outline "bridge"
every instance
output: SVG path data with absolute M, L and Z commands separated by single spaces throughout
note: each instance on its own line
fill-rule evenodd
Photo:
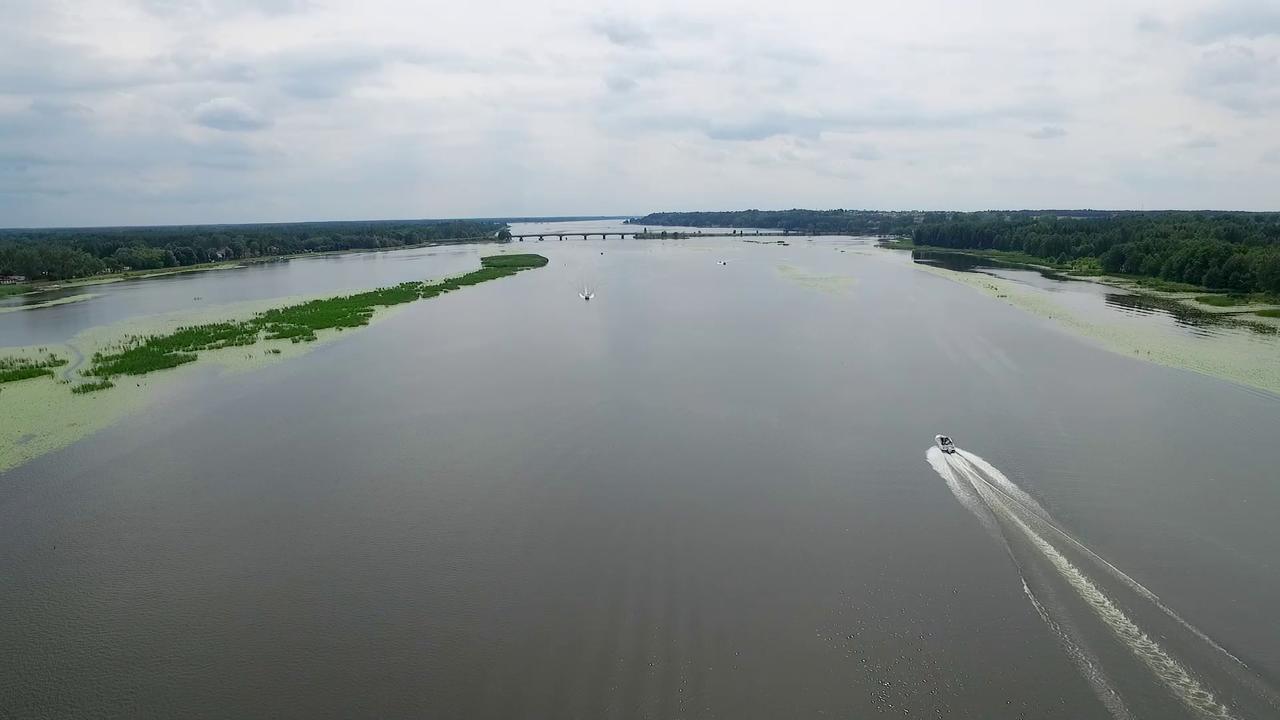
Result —
M 590 239 L 596 237 L 606 240 L 614 236 L 620 239 L 681 239 L 699 237 L 762 237 L 808 235 L 817 233 L 796 232 L 784 230 L 776 231 L 704 231 L 661 230 L 651 231 L 647 228 L 641 231 L 613 232 L 574 232 L 570 233 L 550 232 L 531 234 L 510 234 L 510 240 L 522 242 L 526 239 L 540 241 L 555 239 L 562 241 L 566 239 Z

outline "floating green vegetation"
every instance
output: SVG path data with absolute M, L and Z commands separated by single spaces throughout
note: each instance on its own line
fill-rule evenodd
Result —
M 525 269 L 545 266 L 549 260 L 537 254 L 512 254 L 483 257 L 481 269 L 435 283 L 411 282 L 355 294 L 314 300 L 259 313 L 247 320 L 182 327 L 168 334 L 129 337 L 108 351 L 95 353 L 91 367 L 85 374 L 106 380 L 116 375 L 141 375 L 194 362 L 199 352 L 231 347 L 253 345 L 261 339 L 291 341 L 295 343 L 314 341 L 321 330 L 352 328 L 367 325 L 377 309 L 428 298 L 463 287 L 512 275 Z M 76 392 L 90 392 L 88 384 L 72 388 Z
M 1248 296 L 1238 295 L 1223 294 L 1221 295 L 1208 295 L 1198 296 L 1194 298 L 1196 302 L 1217 307 L 1229 307 L 1249 304 L 1251 301 Z
M 139 375 L 161 369 L 171 368 L 196 360 L 198 351 L 254 344 L 260 329 L 252 320 L 240 323 L 215 323 L 181 328 L 167 335 L 131 336 L 121 343 L 119 352 L 97 352 L 93 357 L 93 366 L 85 374 L 104 378 L 116 375 Z
M 507 254 L 501 255 L 488 256 L 481 258 L 482 267 L 499 268 L 516 268 L 520 269 L 541 267 L 546 265 L 549 261 L 546 257 L 536 254 Z
M 1127 281 L 1140 288 L 1159 292 L 1176 293 L 1204 293 L 1207 288 L 1186 283 L 1130 274 L 1118 273 L 1106 273 L 1105 278 L 1114 278 Z
M 1263 317 L 1274 318 L 1280 318 L 1280 309 L 1273 308 L 1271 309 L 1265 309 L 1257 311 L 1256 314 Z
M 102 379 L 100 380 L 76 385 L 71 388 L 71 392 L 77 394 L 84 394 L 114 387 L 114 383 L 108 379 Z
M 857 282 L 855 277 L 844 275 L 822 275 L 813 273 L 791 265 L 780 265 L 777 269 L 783 277 L 805 287 L 812 289 L 830 293 L 839 294 L 845 292 Z
M 43 376 L 53 376 L 53 368 L 67 364 L 67 360 L 51 353 L 44 357 L 16 357 L 0 358 L 0 383 L 13 382 Z

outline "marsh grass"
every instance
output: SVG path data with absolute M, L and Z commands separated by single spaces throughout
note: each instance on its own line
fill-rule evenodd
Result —
M 245 321 L 214 323 L 179 328 L 170 334 L 129 337 L 109 352 L 97 352 L 86 375 L 102 378 L 108 384 L 92 383 L 73 388 L 73 392 L 85 392 L 110 387 L 109 378 L 118 375 L 141 375 L 194 362 L 201 351 L 256 344 L 260 339 L 289 340 L 294 343 L 316 341 L 321 330 L 355 328 L 368 324 L 378 308 L 392 306 L 432 297 L 468 286 L 512 275 L 526 269 L 544 266 L 548 261 L 545 257 L 533 254 L 512 254 L 482 257 L 480 269 L 435 283 L 409 282 L 356 294 L 315 300 L 262 312 Z M 97 385 L 84 391 L 79 388 Z M 279 348 L 267 352 L 280 353 Z
M 100 380 L 76 385 L 71 388 L 71 392 L 77 394 L 84 394 L 114 387 L 114 383 L 110 380 L 105 378 Z
M 487 256 L 481 258 L 482 267 L 500 267 L 521 269 L 542 267 L 549 263 L 547 258 L 537 254 L 528 253 L 526 254 L 510 254 Z
M 1229 307 L 1250 304 L 1251 300 L 1248 296 L 1224 294 L 1222 295 L 1208 295 L 1198 296 L 1194 298 L 1196 302 L 1217 307 Z
M 0 358 L 0 383 L 13 382 L 43 376 L 52 376 L 54 368 L 67 364 L 67 360 L 50 352 L 46 357 L 16 357 Z

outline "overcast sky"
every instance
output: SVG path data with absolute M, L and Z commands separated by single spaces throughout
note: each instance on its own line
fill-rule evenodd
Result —
M 0 0 L 0 226 L 120 224 L 625 213 L 659 210 L 813 207 L 961 209 L 1051 207 L 1280 209 L 1280 0 L 877 0 L 601 3 L 584 1 L 236 0 Z

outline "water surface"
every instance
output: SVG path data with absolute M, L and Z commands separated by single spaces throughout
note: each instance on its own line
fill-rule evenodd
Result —
M 1275 396 L 1110 353 L 1037 318 L 856 239 L 819 239 L 764 246 L 728 240 L 550 242 L 519 245 L 552 258 L 548 267 L 423 302 L 289 362 L 234 377 L 211 370 L 146 413 L 0 476 L 0 646 L 0 704 L 8 716 L 238 717 L 803 717 L 1094 718 L 1117 712 L 1024 589 L 1028 546 L 1001 542 L 924 458 L 934 433 L 948 433 L 1023 490 L 1062 529 L 1152 592 L 1270 685 L 1280 673 L 1278 486 L 1272 449 L 1280 404 Z M 493 247 L 465 247 L 315 262 L 331 280 L 278 287 L 281 294 L 310 293 L 378 278 L 430 278 L 469 268 Z M 1101 625 L 1080 624 L 1076 635 L 1134 717 L 1195 717 Z M 257 268 L 160 281 L 174 297 L 217 296 L 216 283 L 244 283 Z M 1038 589 L 1060 589 L 1061 618 L 1083 612 L 1061 581 L 1046 576 Z M 1161 628 L 1157 613 L 1124 605 L 1135 624 Z M 1202 650 L 1180 648 L 1193 668 L 1211 663 Z M 598 291 L 589 304 L 576 296 L 585 281 Z

